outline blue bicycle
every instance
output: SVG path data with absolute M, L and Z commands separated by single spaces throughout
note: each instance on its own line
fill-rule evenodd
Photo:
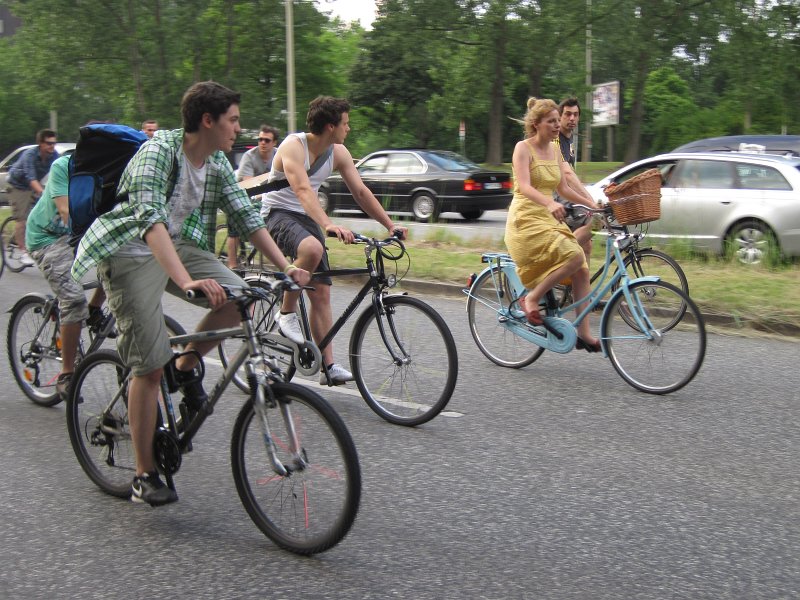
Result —
M 559 353 L 569 353 L 578 343 L 576 327 L 589 313 L 603 306 L 600 324 L 600 338 L 603 357 L 607 357 L 621 377 L 634 388 L 647 393 L 664 394 L 681 389 L 695 377 L 703 363 L 706 346 L 706 332 L 703 318 L 695 303 L 679 288 L 654 276 L 630 279 L 623 255 L 628 246 L 637 242 L 641 234 L 620 230 L 609 222 L 614 218 L 611 206 L 590 211 L 602 218 L 607 230 L 605 264 L 601 275 L 588 296 L 566 306 L 560 306 L 553 291 L 548 292 L 542 300 L 543 326 L 529 324 L 519 302 L 528 293 L 516 273 L 515 264 L 509 255 L 501 253 L 483 253 L 482 262 L 489 264 L 479 275 L 472 275 L 465 290 L 470 331 L 480 351 L 494 363 L 504 367 L 521 368 L 531 364 L 547 349 Z M 585 307 L 573 321 L 564 316 L 585 302 Z

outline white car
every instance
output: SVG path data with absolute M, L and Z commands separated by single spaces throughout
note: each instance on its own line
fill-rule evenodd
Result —
M 723 254 L 729 247 L 741 262 L 751 264 L 759 263 L 770 253 L 779 253 L 786 257 L 800 257 L 800 159 L 773 155 L 732 152 L 696 153 L 681 153 L 673 152 L 638 161 L 622 168 L 587 188 L 595 200 L 606 200 L 604 188 L 612 182 L 621 183 L 648 169 L 658 168 L 662 175 L 661 218 L 645 225 L 648 237 L 665 241 L 686 240 L 695 249 Z
M 0 161 L 0 204 L 9 204 L 6 197 L 7 179 L 9 170 L 13 163 L 18 159 L 22 152 L 37 145 L 33 144 L 27 145 L 17 148 Z M 60 155 L 69 154 L 74 151 L 76 144 L 68 142 L 57 142 L 55 148 Z

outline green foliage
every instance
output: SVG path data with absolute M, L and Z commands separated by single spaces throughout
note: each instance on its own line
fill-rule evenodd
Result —
M 586 96 L 586 31 L 591 26 L 592 82 L 620 80 L 626 97 L 621 124 L 615 128 L 616 153 L 631 161 L 700 137 L 744 133 L 800 133 L 800 17 L 796 0 L 691 0 L 592 0 L 590 12 L 586 0 L 382 0 L 371 31 L 326 17 L 313 1 L 294 1 L 297 125 L 302 129 L 307 102 L 321 94 L 350 97 L 354 106 L 348 143 L 355 157 L 384 146 L 426 146 L 460 151 L 459 122 L 466 123 L 465 154 L 479 162 L 506 162 L 521 131 L 512 118 L 521 118 L 528 95 L 560 99 L 568 95 Z M 180 127 L 179 105 L 183 91 L 193 82 L 212 78 L 243 93 L 242 126 L 251 129 L 268 122 L 285 132 L 287 120 L 285 2 L 278 0 L 169 2 L 165 0 L 11 0 L 5 3 L 24 25 L 11 37 L 0 39 L 0 151 L 31 141 L 36 129 L 50 125 L 51 113 L 56 115 L 61 140 L 74 140 L 79 126 L 90 119 L 110 119 L 136 126 L 146 118 L 156 118 L 163 127 Z M 593 134 L 594 159 L 603 158 L 605 131 L 599 128 Z M 583 124 L 592 117 L 588 106 L 583 106 Z

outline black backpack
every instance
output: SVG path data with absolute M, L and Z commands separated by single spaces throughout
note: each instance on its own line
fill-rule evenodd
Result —
M 123 125 L 102 123 L 89 125 L 80 128 L 80 136 L 69 162 L 69 186 L 68 190 L 69 206 L 72 233 L 70 244 L 75 246 L 97 216 L 105 213 L 126 198 L 117 195 L 117 189 L 122 173 L 130 160 L 148 138 L 145 133 Z

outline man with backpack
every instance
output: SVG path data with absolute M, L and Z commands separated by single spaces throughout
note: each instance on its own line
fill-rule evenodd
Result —
M 230 150 L 240 130 L 239 117 L 240 94 L 211 81 L 193 84 L 184 94 L 181 104 L 183 129 L 157 131 L 152 139 L 144 143 L 125 168 L 117 192 L 124 200 L 94 221 L 80 242 L 71 274 L 78 280 L 95 265 L 119 329 L 117 348 L 132 374 L 128 397 L 128 413 L 137 469 L 132 484 L 132 500 L 157 506 L 176 501 L 178 495 L 161 481 L 154 462 L 153 445 L 160 382 L 164 368 L 173 358 L 163 318 L 160 298 L 165 290 L 183 299 L 188 290 L 200 291 L 206 298 L 194 302 L 212 308 L 197 326 L 197 331 L 237 326 L 240 315 L 219 284 L 246 286 L 242 279 L 218 261 L 213 253 L 217 209 L 224 211 L 229 221 L 278 267 L 301 286 L 309 282 L 309 273 L 288 263 L 264 227 L 257 209 L 239 186 L 224 152 Z M 207 396 L 196 376 L 197 356 L 190 353 L 183 355 L 173 364 L 189 411 L 207 410 Z M 206 342 L 187 348 L 203 355 L 219 342 Z
M 43 193 L 28 217 L 25 238 L 27 249 L 58 299 L 60 312 L 61 370 L 56 382 L 56 391 L 64 398 L 74 370 L 83 321 L 90 327 L 100 327 L 105 319 L 101 307 L 105 299 L 102 288 L 98 287 L 88 305 L 82 285 L 71 278 L 70 271 L 74 257 L 74 250 L 70 245 L 71 233 L 68 200 L 68 175 L 70 156 L 61 156 L 53 162 Z

